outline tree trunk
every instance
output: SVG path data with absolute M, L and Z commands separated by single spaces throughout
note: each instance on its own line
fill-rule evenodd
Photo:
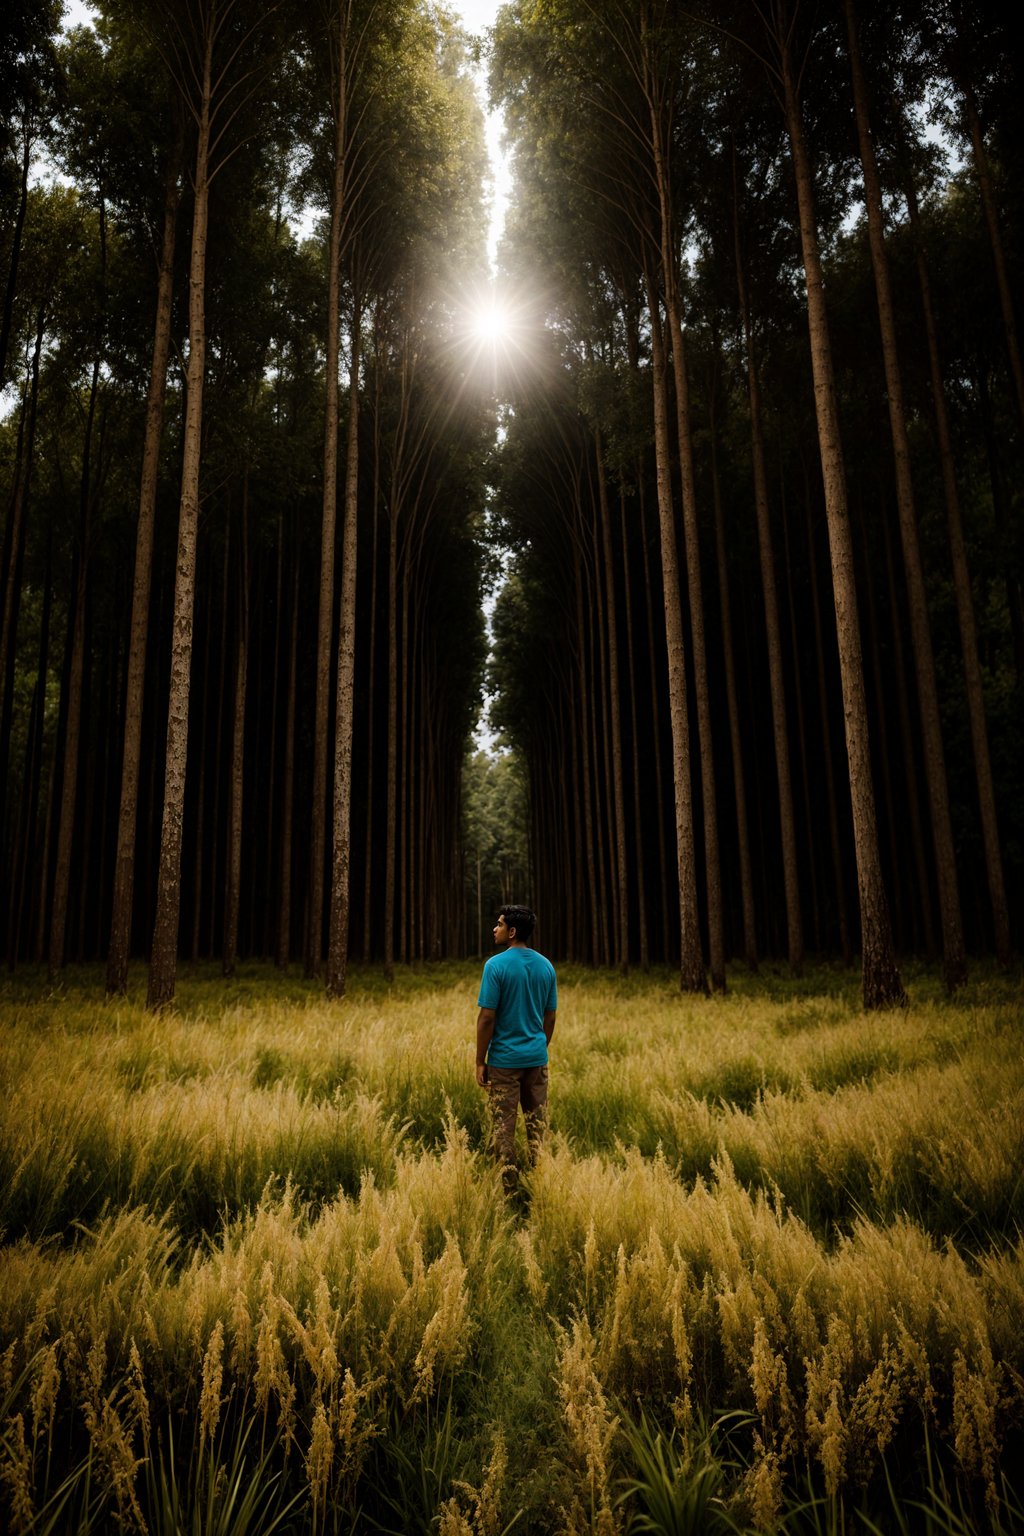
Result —
M 16 645 L 25 541 L 25 523 L 34 452 L 41 353 L 46 313 L 41 305 L 37 318 L 36 335 L 27 394 L 21 417 L 14 473 L 14 491 L 5 536 L 5 555 L 3 605 L 0 617 L 0 838 L 5 819 L 13 704 Z
M 375 707 L 377 598 L 378 586 L 381 471 L 380 414 L 381 390 L 380 386 L 381 368 L 375 321 L 373 456 L 371 581 L 369 612 L 367 708 L 367 793 L 363 907 L 363 936 L 362 947 L 364 964 L 369 964 L 372 951 L 372 911 L 374 838 L 373 833 L 375 773 Z
M 192 652 L 205 352 L 205 264 L 208 222 L 210 117 L 213 32 L 208 28 L 205 38 L 194 184 L 195 192 L 189 283 L 189 339 L 182 478 L 175 585 L 163 811 L 155 922 L 150 960 L 147 1005 L 153 1011 L 174 1000 L 180 904 L 180 871 L 187 753 L 190 682 Z
M 935 957 L 937 950 L 935 938 L 931 891 L 920 805 L 919 785 L 916 771 L 915 746 L 916 734 L 913 727 L 902 630 L 900 619 L 902 605 L 897 598 L 897 586 L 891 536 L 889 526 L 884 524 L 886 568 L 891 601 L 894 663 L 893 671 L 898 703 L 907 794 L 908 814 L 916 879 L 923 924 L 925 951 L 930 962 Z
M 841 954 L 845 965 L 850 966 L 853 960 L 853 949 L 847 905 L 842 849 L 839 828 L 836 781 L 829 713 L 829 690 L 826 676 L 824 638 L 818 580 L 817 561 L 809 497 L 805 495 L 804 502 L 808 551 L 811 601 L 814 631 L 818 704 L 821 727 L 821 747 L 824 766 L 828 814 L 829 837 L 835 885 L 836 911 Z
M 283 970 L 289 965 L 292 921 L 292 884 L 296 714 L 298 627 L 300 594 L 300 553 L 297 544 L 294 553 L 294 563 L 288 681 L 282 790 L 283 801 L 281 827 L 281 870 L 279 896 L 276 964 Z
M 734 161 L 734 245 L 737 287 L 743 330 L 751 427 L 751 447 L 755 505 L 764 609 L 782 849 L 789 964 L 793 975 L 801 975 L 805 955 L 800 905 L 797 846 L 788 737 L 785 683 L 770 515 L 759 375 L 755 356 L 744 266 L 741 252 L 735 166 Z
M 351 829 L 351 772 L 353 743 L 357 548 L 359 382 L 361 315 L 356 303 L 352 320 L 349 406 L 344 513 L 342 537 L 342 564 L 335 728 L 333 843 L 330 927 L 326 987 L 329 996 L 340 997 L 345 993 L 349 930 Z
M 879 855 L 853 557 L 829 331 L 814 205 L 812 175 L 783 19 L 777 12 L 775 25 L 781 65 L 786 123 L 792 151 L 798 202 L 802 257 L 806 280 L 811 359 L 832 568 L 861 920 L 863 1001 L 868 1010 L 907 1003 L 895 958 L 888 907 Z
M 111 925 L 106 982 L 107 994 L 126 993 L 131 936 L 137 817 L 147 645 L 158 476 L 172 319 L 175 232 L 180 193 L 176 159 L 165 180 L 164 221 L 158 275 L 156 314 L 143 448 L 126 689 L 123 755 Z
M 577 654 L 579 681 L 578 693 L 580 712 L 579 724 L 574 734 L 579 743 L 583 799 L 583 843 L 585 852 L 587 887 L 590 899 L 586 904 L 589 917 L 589 947 L 590 963 L 596 966 L 600 947 L 597 902 L 597 871 L 595 866 L 592 789 L 590 767 L 589 737 L 587 727 L 589 708 L 583 602 L 583 585 L 580 553 L 574 546 L 573 559 Z
M 337 108 L 328 274 L 326 356 L 326 385 L 320 587 L 316 677 L 311 832 L 309 920 L 305 971 L 308 977 L 318 974 L 321 966 L 327 812 L 328 728 L 331 669 L 331 643 L 334 613 L 334 578 L 337 499 L 339 409 L 340 251 L 345 180 L 346 122 L 345 79 L 345 39 L 343 31 L 339 47 L 338 71 L 339 93 Z
M 615 584 L 611 532 L 611 521 L 600 433 L 595 431 L 595 445 L 606 592 L 606 630 L 608 651 L 612 778 L 618 899 L 617 906 L 618 924 L 615 946 L 615 963 L 623 977 L 629 973 L 629 897 L 620 704 L 620 694 Z
M 222 971 L 229 978 L 235 974 L 238 948 L 244 796 L 244 751 L 249 639 L 249 551 L 248 528 L 249 506 L 249 471 L 246 465 L 243 470 L 243 487 L 239 558 L 238 605 L 231 764 L 228 797 L 228 814 Z
M 855 111 L 864 181 L 870 246 L 878 306 L 895 467 L 900 532 L 908 592 L 911 631 L 943 937 L 944 979 L 950 994 L 966 981 L 967 969 L 936 676 L 912 482 L 901 371 L 897 351 L 894 303 L 884 233 L 882 195 L 868 118 L 867 89 L 863 75 L 853 0 L 845 0 Z
M 716 546 L 727 701 L 732 751 L 739 865 L 740 869 L 745 961 L 752 972 L 758 969 L 756 922 L 741 730 L 737 689 L 724 520 L 719 476 L 714 394 L 711 390 L 710 443 Z
M 941 466 L 961 645 L 964 661 L 967 700 L 993 923 L 996 958 L 1003 967 L 1009 964 L 1011 951 L 1009 912 L 1006 894 L 980 661 L 971 584 L 948 411 L 939 354 L 928 267 L 921 235 L 916 190 L 909 177 L 906 192 L 909 217 L 913 235 L 928 349 L 932 393 Z
M 662 930 L 662 960 L 666 965 L 671 963 L 671 935 L 669 915 L 668 844 L 665 823 L 665 802 L 661 743 L 662 737 L 658 679 L 657 650 L 655 639 L 655 607 L 646 528 L 646 503 L 642 464 L 638 469 L 642 558 L 643 565 L 651 711 L 652 750 L 655 772 L 656 826 L 658 852 L 660 909 Z
M 34 139 L 28 114 L 22 119 L 22 150 L 18 208 L 11 234 L 11 251 L 2 319 L 0 323 L 0 390 L 4 388 L 7 378 L 6 368 L 12 327 L 23 232 L 27 206 Z
M 1024 368 L 1018 336 L 1011 282 L 1007 266 L 989 163 L 973 88 L 964 74 L 954 66 L 950 71 L 963 98 L 976 173 L 991 246 L 1009 359 L 1021 422 L 1024 423 Z
M 627 659 L 630 687 L 630 716 L 636 884 L 638 896 L 638 933 L 640 966 L 645 974 L 649 969 L 650 957 L 639 758 L 637 683 L 630 570 L 625 492 L 620 489 L 620 534 L 622 542 L 622 555 Z
M 708 989 L 701 949 L 697 897 L 685 657 L 674 517 L 672 502 L 664 344 L 656 289 L 648 273 L 647 280 L 651 329 L 653 402 L 664 603 L 668 664 L 676 818 L 676 839 L 680 911 L 680 990 L 706 994 Z
M 100 361 L 98 350 L 93 366 L 83 450 L 80 499 L 80 536 L 70 635 L 71 646 L 63 756 L 64 760 L 49 943 L 49 974 L 52 981 L 64 966 L 68 900 L 79 766 L 83 691 L 86 656 L 86 611 L 91 530 L 91 445 L 99 383 Z
M 651 102 L 651 122 L 657 186 L 661 213 L 661 256 L 664 285 L 664 301 L 669 331 L 676 396 L 676 417 L 693 666 L 701 772 L 707 913 L 711 985 L 716 990 L 726 989 L 724 933 L 716 793 L 707 664 L 694 461 L 690 419 L 689 386 L 683 340 L 668 169 L 665 163 L 659 117 Z
M 51 541 L 48 533 L 43 583 L 43 604 L 41 613 L 36 683 L 34 688 L 27 735 L 22 821 L 22 846 L 20 859 L 11 888 L 11 913 L 8 930 L 8 962 L 12 969 L 19 955 L 22 926 L 30 924 L 32 877 L 36 865 L 37 825 L 42 775 L 46 688 L 48 668 L 52 601 L 51 560 Z

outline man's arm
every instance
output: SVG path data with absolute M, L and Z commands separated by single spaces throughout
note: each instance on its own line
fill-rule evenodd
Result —
M 486 1086 L 485 1067 L 487 1053 L 494 1031 L 496 1014 L 496 1010 L 489 1008 L 481 1008 L 478 1015 L 477 1026 L 476 1069 L 476 1080 L 478 1085 L 482 1087 Z
M 543 1025 L 546 1041 L 549 1045 L 551 1040 L 555 1026 L 556 1018 L 556 1010 L 546 1010 L 543 1017 Z

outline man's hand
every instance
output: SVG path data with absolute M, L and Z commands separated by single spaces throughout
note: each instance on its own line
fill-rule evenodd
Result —
M 486 1055 L 495 1028 L 496 1009 L 481 1008 L 478 1015 L 476 1049 L 476 1079 L 478 1086 L 485 1089 L 489 1087 L 486 1075 Z

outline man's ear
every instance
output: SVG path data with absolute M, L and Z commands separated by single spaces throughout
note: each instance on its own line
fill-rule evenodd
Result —
M 515 940 L 517 930 L 513 927 L 509 926 L 507 930 L 509 939 L 509 943 Z

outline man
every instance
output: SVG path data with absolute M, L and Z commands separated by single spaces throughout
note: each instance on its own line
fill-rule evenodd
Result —
M 478 999 L 476 1082 L 489 1093 L 493 1125 L 493 1149 L 501 1167 L 506 1194 L 513 1194 L 517 1186 L 515 1135 L 518 1107 L 522 1106 L 531 1161 L 535 1160 L 547 1122 L 548 1048 L 555 1025 L 557 1001 L 555 969 L 549 960 L 528 946 L 536 921 L 534 913 L 524 906 L 508 905 L 501 907 L 493 932 L 496 946 L 508 946 L 485 963 Z

